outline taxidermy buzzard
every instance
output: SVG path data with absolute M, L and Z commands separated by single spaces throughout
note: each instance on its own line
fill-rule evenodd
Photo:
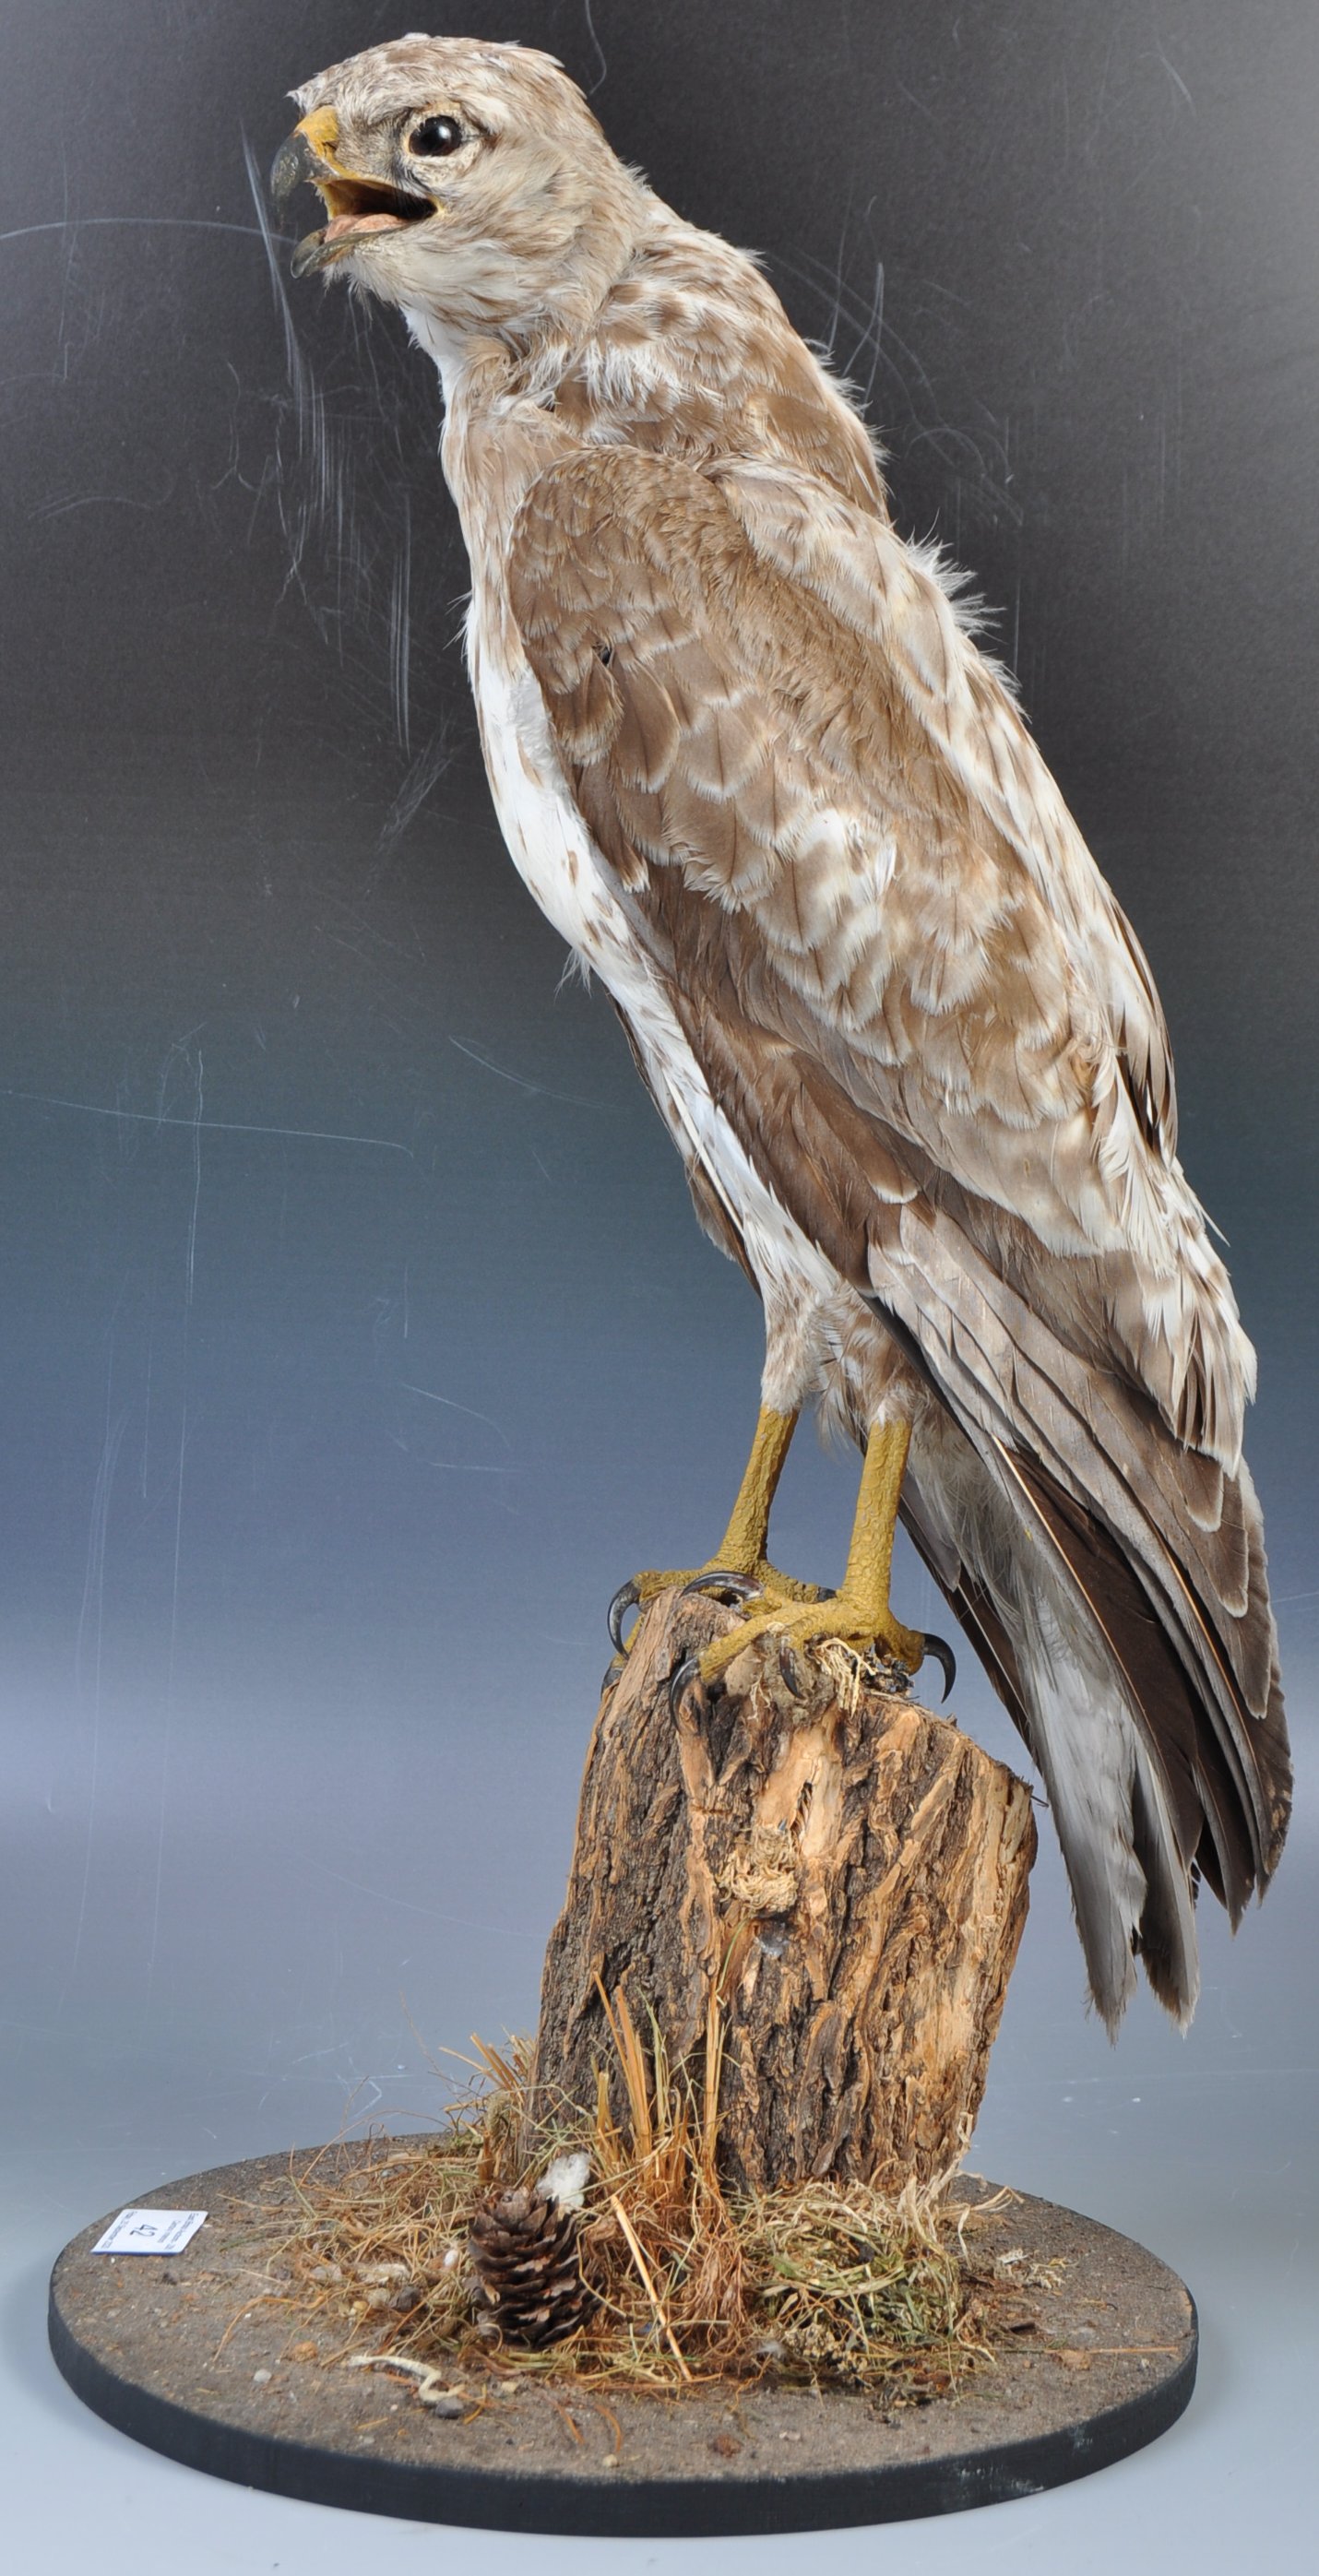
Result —
M 1202 1878 L 1236 1919 L 1275 1867 L 1288 1809 L 1289 1769 L 1258 1506 L 1240 1447 L 1255 1368 L 1226 1275 L 1178 1162 L 1170 1043 L 1147 964 L 935 554 L 897 535 L 868 431 L 748 257 L 678 218 L 614 155 L 580 94 L 550 57 L 510 45 L 409 36 L 326 71 L 295 94 L 303 118 L 275 164 L 276 193 L 312 179 L 327 218 L 296 250 L 294 273 L 336 273 L 398 308 L 443 379 L 443 462 L 471 557 L 470 665 L 491 789 L 512 857 L 544 912 L 616 1002 L 641 1073 L 685 1161 L 700 1218 L 759 1289 L 767 1325 L 762 1407 L 745 1476 L 712 1567 L 741 1578 L 742 1624 L 701 1660 L 708 1681 L 750 1635 L 876 1644 L 911 1673 L 933 1643 L 898 1623 L 888 1596 L 897 1515 L 968 1632 L 1047 1783 L 1097 2008 L 1114 2029 L 1142 1964 L 1158 1997 L 1184 2021 L 1198 1992 L 1194 1899 Z M 809 1403 L 854 1437 L 865 1462 L 845 1578 L 830 1597 L 777 1573 L 766 1555 L 770 1504 L 799 1411 Z M 677 1577 L 652 1573 L 626 1588 L 633 1601 Z

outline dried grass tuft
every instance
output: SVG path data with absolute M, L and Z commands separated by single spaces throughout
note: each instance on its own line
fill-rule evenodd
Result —
M 290 2314 L 289 2345 L 328 2362 L 400 2363 L 432 2403 L 442 2377 L 479 2403 L 482 2380 L 523 2374 L 589 2389 L 663 2390 L 733 2377 L 863 2387 L 898 2405 L 941 2394 L 984 2360 L 1013 2321 L 1007 2309 L 1018 2285 L 975 2256 L 975 2209 L 954 2202 L 944 2187 L 909 2188 L 895 2201 L 868 2187 L 819 2182 L 743 2196 L 723 2189 L 717 2167 L 723 2017 L 715 1997 L 694 2066 L 674 2068 L 653 2014 L 640 2030 L 625 1992 L 600 1993 L 628 2104 L 622 2126 L 612 2117 L 603 2068 L 594 2116 L 530 2122 L 531 2045 L 515 2040 L 502 2052 L 477 2041 L 478 2081 L 433 2140 L 399 2142 L 382 2135 L 291 2166 L 299 2223 L 270 2248 L 267 2267 Z M 585 2324 L 565 2342 L 536 2353 L 502 2340 L 481 2305 L 466 2246 L 471 2218 L 491 2192 L 538 2180 L 560 2156 L 589 2158 L 578 2238 L 582 2272 L 594 2297 Z

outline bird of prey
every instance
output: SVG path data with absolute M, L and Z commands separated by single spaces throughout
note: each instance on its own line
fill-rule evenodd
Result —
M 302 118 L 275 163 L 276 194 L 313 180 L 326 218 L 296 249 L 294 273 L 329 272 L 397 307 L 443 381 L 443 462 L 471 559 L 468 655 L 493 799 L 513 859 L 542 910 L 612 997 L 711 1235 L 748 1271 L 765 1308 L 764 1396 L 746 1473 L 712 1566 L 740 1580 L 740 1624 L 702 1659 L 707 1680 L 748 1640 L 842 1637 L 916 1670 L 927 1645 L 890 1608 L 890 1561 L 897 1515 L 973 1641 L 1043 1776 L 1066 1861 L 1093 2000 L 1113 2031 L 1142 1964 L 1159 1999 L 1185 2021 L 1198 1991 L 1194 1898 L 1203 1880 L 1236 1919 L 1273 1872 L 1286 1822 L 1290 1776 L 1258 1505 L 1241 1449 L 1255 1366 L 1224 1269 L 1178 1161 L 1170 1041 L 1147 963 L 935 552 L 896 533 L 874 444 L 845 389 L 797 334 L 754 260 L 679 218 L 613 153 L 581 94 L 549 56 L 512 45 L 408 36 L 327 70 L 294 94 Z M 778 1573 L 768 1558 L 769 1508 L 799 1412 L 811 1403 L 862 1450 L 859 1499 L 843 1582 L 830 1597 Z

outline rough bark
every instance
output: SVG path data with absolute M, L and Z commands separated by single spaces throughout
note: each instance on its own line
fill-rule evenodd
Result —
M 605 1690 L 588 1755 L 567 1901 L 546 1953 L 537 2059 L 538 2107 L 595 2106 L 597 2067 L 607 2070 L 616 2119 L 625 2101 L 599 1991 L 624 1991 L 640 2031 L 652 2011 L 673 2063 L 684 2059 L 698 2076 L 712 1988 L 722 2002 L 725 2051 L 720 2089 L 720 2166 L 732 2186 L 763 2187 L 817 2176 L 874 2181 L 891 2191 L 950 2169 L 962 2154 L 983 2093 L 989 2055 L 1025 1917 L 1036 1841 L 1029 1789 L 940 1716 L 841 1678 L 813 1656 L 794 1658 L 795 1696 L 774 1660 L 754 1646 L 730 1668 L 722 1695 L 687 1692 L 675 1721 L 667 1684 L 680 1659 L 728 1627 L 732 1614 L 719 1603 L 669 1592 L 649 1606 L 619 1679 Z

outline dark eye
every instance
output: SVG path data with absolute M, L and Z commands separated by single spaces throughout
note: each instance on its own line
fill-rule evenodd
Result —
M 408 136 L 408 148 L 415 155 L 430 158 L 444 157 L 456 151 L 464 140 L 463 130 L 453 118 L 435 114 L 423 120 Z

